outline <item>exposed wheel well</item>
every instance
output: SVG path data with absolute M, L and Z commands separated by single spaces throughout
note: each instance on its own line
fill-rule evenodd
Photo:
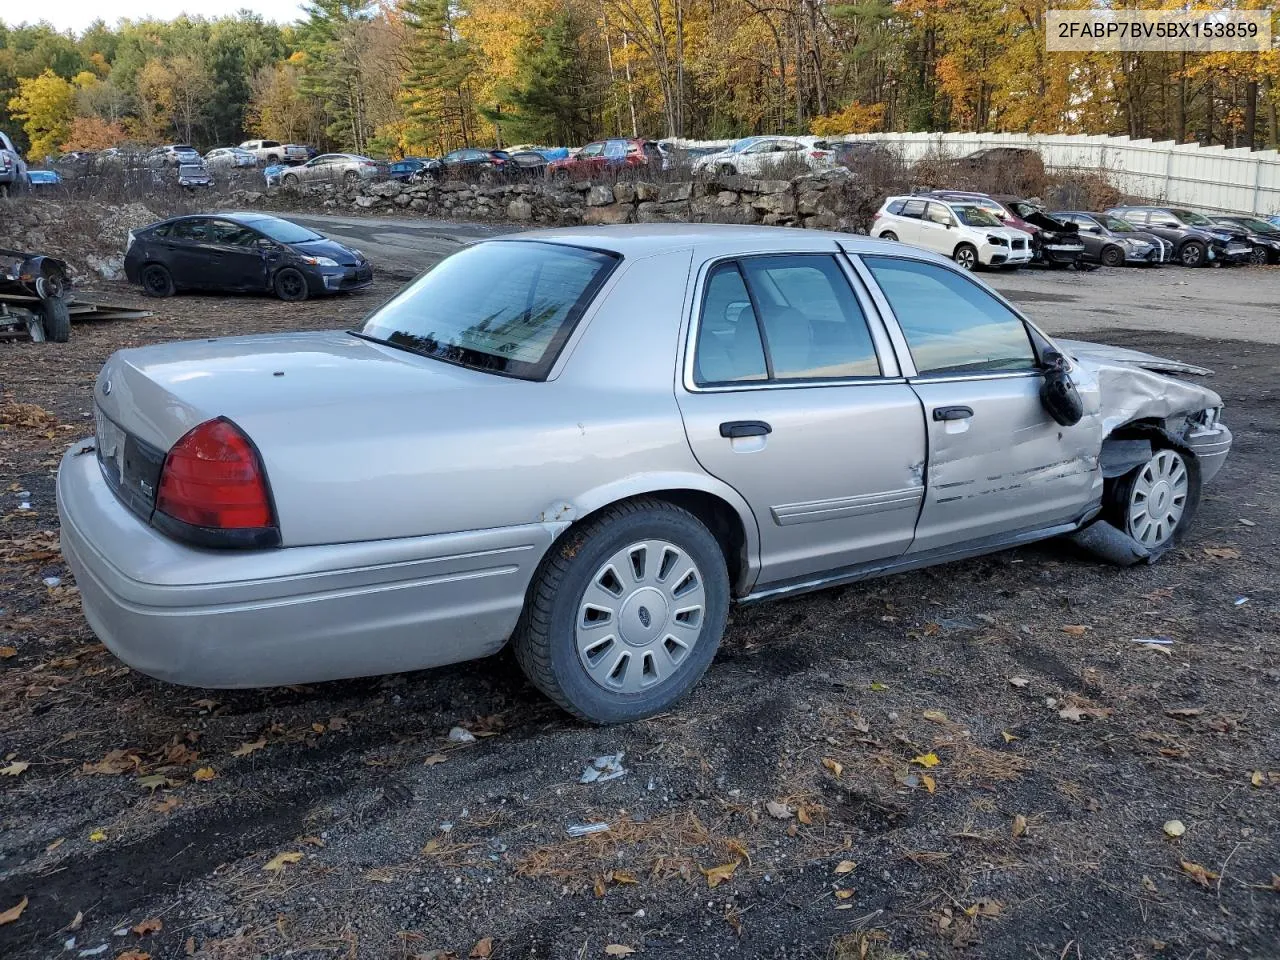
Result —
M 647 498 L 661 500 L 683 509 L 697 517 L 714 536 L 725 558 L 729 581 L 734 594 L 738 595 L 741 589 L 743 576 L 748 568 L 745 530 L 738 512 L 727 502 L 714 494 L 685 488 L 653 491 L 606 504 L 576 521 L 566 531 L 583 523 L 601 511 L 620 502 Z

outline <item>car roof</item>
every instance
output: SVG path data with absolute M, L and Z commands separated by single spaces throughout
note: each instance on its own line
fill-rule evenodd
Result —
M 756 248 L 750 252 L 769 252 L 771 247 L 780 253 L 797 252 L 834 252 L 833 246 L 837 243 L 854 253 L 880 253 L 901 256 L 908 251 L 912 257 L 950 262 L 923 249 L 905 248 L 903 244 L 878 240 L 862 235 L 819 230 L 800 230 L 784 227 L 722 224 L 689 224 L 671 223 L 552 228 L 509 235 L 484 242 L 535 241 L 557 243 L 613 252 L 629 258 L 641 258 L 691 246 L 702 250 L 723 249 L 728 253 L 742 253 L 747 247 Z

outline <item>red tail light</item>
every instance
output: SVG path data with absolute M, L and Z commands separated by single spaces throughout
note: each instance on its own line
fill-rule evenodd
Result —
M 208 535 L 187 537 L 208 546 L 266 546 L 279 542 L 266 477 L 256 450 L 246 436 L 230 421 L 220 418 L 202 423 L 183 436 L 167 454 L 161 473 L 156 503 L 157 514 L 195 528 L 201 528 L 201 532 L 233 531 L 242 535 L 209 542 Z
M 814 159 L 821 159 L 829 156 L 830 155 L 828 151 L 812 150 L 814 151 L 810 151 L 810 157 Z

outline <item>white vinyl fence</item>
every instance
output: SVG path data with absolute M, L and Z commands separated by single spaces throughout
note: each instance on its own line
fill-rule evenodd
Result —
M 1102 173 L 1119 191 L 1144 200 L 1199 209 L 1270 215 L 1280 213 L 1280 153 L 1274 150 L 1252 151 L 1246 148 L 1229 148 L 1109 136 L 1054 134 L 964 133 L 921 133 L 870 134 L 846 137 L 850 140 L 877 140 L 891 147 L 908 163 L 930 156 L 959 157 L 983 148 L 996 146 L 1025 147 L 1037 150 L 1050 170 Z

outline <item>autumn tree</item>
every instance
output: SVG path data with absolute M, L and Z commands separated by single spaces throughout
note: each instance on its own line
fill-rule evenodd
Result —
M 460 34 L 455 23 L 457 12 L 449 0 L 402 0 L 399 10 L 406 32 L 406 60 L 408 65 L 400 98 L 407 122 L 407 139 L 411 145 L 438 149 L 443 152 L 458 146 L 470 145 L 475 128 L 472 83 L 477 66 L 468 43 Z
M 34 78 L 19 79 L 17 96 L 9 100 L 8 107 L 13 116 L 21 121 L 29 142 L 28 156 L 37 162 L 58 152 L 61 145 L 68 135 L 75 111 L 75 86 L 70 82 L 47 69 Z

